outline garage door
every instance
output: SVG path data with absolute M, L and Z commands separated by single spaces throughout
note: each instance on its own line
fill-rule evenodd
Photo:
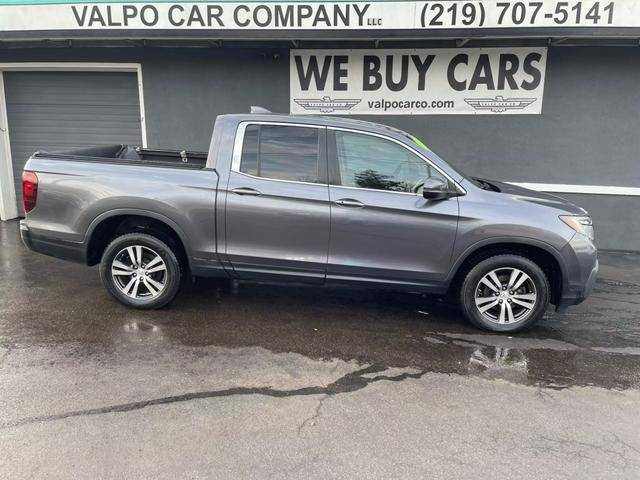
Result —
M 84 147 L 124 143 L 124 144 L 141 145 L 141 125 L 137 77 L 136 73 L 118 72 L 3 72 L 4 79 L 10 142 L 19 212 L 22 212 L 21 199 L 21 172 L 28 157 L 36 150 L 61 151 Z

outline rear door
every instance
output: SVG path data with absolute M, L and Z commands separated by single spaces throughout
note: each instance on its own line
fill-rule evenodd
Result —
M 293 124 L 257 123 L 247 122 L 239 126 L 238 135 L 242 135 L 242 144 L 236 143 L 236 147 L 241 153 L 235 152 L 226 192 L 226 254 L 238 278 L 278 280 L 293 279 L 310 283 L 321 283 L 325 280 L 329 243 L 330 215 L 326 151 L 326 128 Z
M 419 181 L 434 176 L 450 182 L 447 177 L 424 159 L 399 141 L 376 134 L 336 129 L 328 129 L 331 214 L 331 236 L 327 279 L 339 281 L 366 281 L 375 284 L 384 283 L 395 284 L 400 283 L 436 286 L 448 272 L 456 233 L 458 218 L 458 202 L 456 197 L 437 201 L 424 199 L 420 192 L 412 191 Z

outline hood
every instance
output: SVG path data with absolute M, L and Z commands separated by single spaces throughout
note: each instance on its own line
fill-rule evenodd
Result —
M 543 192 L 533 190 L 503 182 L 487 179 L 480 178 L 479 180 L 485 181 L 492 185 L 496 186 L 500 191 L 499 193 L 510 195 L 520 200 L 554 208 L 565 211 L 570 214 L 587 214 L 587 211 L 580 207 L 559 196 Z

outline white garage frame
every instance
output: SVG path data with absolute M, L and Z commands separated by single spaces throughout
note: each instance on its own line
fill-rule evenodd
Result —
M 104 63 L 82 62 L 14 62 L 12 63 L 0 63 L 0 220 L 6 220 L 18 217 L 10 143 L 10 134 L 7 115 L 6 100 L 4 86 L 3 71 L 32 71 L 36 72 L 57 71 L 102 72 L 135 72 L 137 76 L 141 124 L 142 146 L 146 148 L 147 142 L 143 80 L 141 63 Z

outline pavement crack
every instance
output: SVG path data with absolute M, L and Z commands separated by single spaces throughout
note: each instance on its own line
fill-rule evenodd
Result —
M 617 468 L 621 468 L 625 469 L 631 466 L 637 466 L 640 452 L 637 448 L 622 440 L 614 432 L 609 439 L 604 435 L 600 443 L 582 441 L 570 438 L 554 438 L 546 436 L 541 436 L 537 438 L 541 443 L 534 448 L 541 453 L 550 454 L 580 460 L 593 460 L 592 456 L 594 453 L 609 457 L 612 461 L 611 465 Z M 636 458 L 634 459 L 627 457 L 630 452 Z
M 235 387 L 222 390 L 202 391 L 181 394 L 95 408 L 71 411 L 55 414 L 26 417 L 13 421 L 0 424 L 0 429 L 13 428 L 29 424 L 57 421 L 77 417 L 130 412 L 153 406 L 165 405 L 203 399 L 247 395 L 261 395 L 278 398 L 313 395 L 325 395 L 317 407 L 318 413 L 323 401 L 332 396 L 344 393 L 350 393 L 363 389 L 369 384 L 381 381 L 399 382 L 408 379 L 417 379 L 422 377 L 428 370 L 423 370 L 416 372 L 404 372 L 397 375 L 378 375 L 371 377 L 364 376 L 385 371 L 386 367 L 371 365 L 346 374 L 326 386 L 309 386 L 296 389 L 280 390 L 269 387 Z
M 321 409 L 325 400 L 329 398 L 329 394 L 325 394 L 324 396 L 319 399 L 317 404 L 311 416 L 307 417 L 298 427 L 297 432 L 299 436 L 302 431 L 307 425 L 312 426 L 316 425 L 316 420 L 319 418 Z
M 613 302 L 624 303 L 636 305 L 640 305 L 640 302 L 631 300 L 615 298 L 609 298 L 596 295 L 591 295 L 591 298 L 597 298 L 595 299 L 605 300 Z
M 598 286 L 602 285 L 606 285 L 612 287 L 619 287 L 631 289 L 640 289 L 640 283 L 631 282 L 618 280 L 614 279 L 604 278 L 598 278 L 597 284 Z
M 544 389 L 545 388 L 541 383 L 537 383 L 536 387 L 536 395 L 542 402 L 546 402 L 548 400 L 554 401 L 554 397 L 549 392 Z

